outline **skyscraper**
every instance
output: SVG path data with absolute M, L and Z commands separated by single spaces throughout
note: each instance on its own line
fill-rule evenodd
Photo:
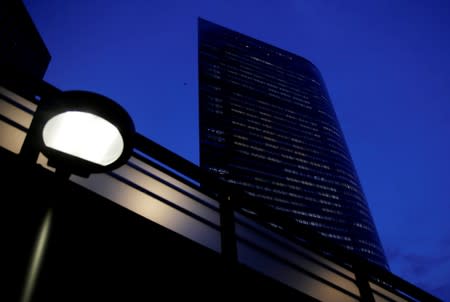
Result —
M 292 215 L 298 223 L 312 227 L 319 233 L 371 261 L 387 268 L 387 261 L 362 189 L 324 82 L 317 68 L 310 62 L 302 57 L 199 18 L 199 101 L 200 133 L 200 165 L 228 182 L 239 186 L 248 194 L 278 211 Z

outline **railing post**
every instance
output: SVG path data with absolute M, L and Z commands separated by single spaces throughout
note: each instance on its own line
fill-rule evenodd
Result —
M 224 198 L 221 199 L 220 208 L 221 237 L 221 245 L 222 255 L 225 261 L 225 265 L 234 265 L 237 261 L 237 255 L 236 236 L 235 229 L 234 208 L 234 204 L 233 197 L 227 194 Z
M 40 122 L 39 120 L 39 116 L 35 113 L 32 120 L 28 131 L 22 146 L 20 153 L 20 155 L 24 161 L 24 162 L 33 164 L 37 161 L 39 153 L 39 149 L 37 145 L 38 137 L 41 133 L 42 128 L 40 130 L 38 126 Z M 37 111 L 39 110 L 39 105 Z
M 233 197 L 226 193 L 220 200 L 220 212 L 221 234 L 221 241 L 222 273 L 221 286 L 223 291 L 222 296 L 227 300 L 232 300 L 236 298 L 236 285 L 234 281 L 236 276 L 237 260 L 237 249 L 235 227 Z
M 369 281 L 367 273 L 367 267 L 366 270 L 362 262 L 358 259 L 353 262 L 353 270 L 355 274 L 356 282 L 356 284 L 360 292 L 360 301 L 367 302 L 375 302 L 374 296 L 371 287 L 370 289 Z

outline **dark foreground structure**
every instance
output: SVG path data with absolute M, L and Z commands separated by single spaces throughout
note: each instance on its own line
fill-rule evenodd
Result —
M 380 240 L 342 132 L 320 72 L 311 62 L 299 56 L 199 18 L 199 50 L 200 166 L 224 180 L 237 186 L 275 211 L 293 217 L 297 223 L 314 228 L 317 232 L 367 259 L 384 267 L 388 266 Z
M 50 62 L 51 56 L 22 0 L 4 0 L 0 2 L 0 69 L 5 73 L 27 73 L 31 79 L 42 79 Z M 26 94 L 26 89 L 33 85 L 34 81 L 29 81 L 27 85 L 23 85 L 23 81 L 14 87 L 16 91 L 20 91 L 22 94 Z M 11 87 L 15 83 L 10 83 Z
M 87 178 L 73 176 L 64 179 L 50 167 L 38 148 L 32 122 L 35 113 L 49 97 L 59 93 L 57 89 L 43 82 L 35 83 L 32 100 L 25 98 L 6 85 L 3 73 L 0 78 L 0 155 L 2 192 L 1 215 L 2 226 L 1 233 L 3 254 L 0 273 L 5 286 L 0 293 L 0 301 L 131 301 L 170 300 L 209 301 L 221 298 L 261 300 L 271 295 L 281 301 L 441 301 L 402 279 L 325 239 L 309 228 L 272 213 L 264 205 L 243 194 L 233 186 L 214 179 L 196 166 L 137 133 L 133 139 L 134 151 L 127 163 L 113 171 L 91 175 Z M 260 216 L 249 214 L 256 211 Z

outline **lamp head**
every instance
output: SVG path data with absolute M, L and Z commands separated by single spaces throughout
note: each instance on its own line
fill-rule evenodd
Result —
M 119 105 L 107 97 L 92 92 L 82 91 L 65 91 L 54 95 L 50 98 L 43 100 L 36 114 L 39 130 L 39 143 L 41 152 L 49 158 L 48 164 L 58 169 L 62 169 L 81 176 L 86 176 L 92 173 L 104 172 L 118 167 L 126 162 L 131 154 L 132 148 L 132 142 L 135 132 L 134 124 L 126 111 Z

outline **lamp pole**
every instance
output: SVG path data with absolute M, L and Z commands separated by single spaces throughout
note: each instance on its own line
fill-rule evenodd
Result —
M 43 218 L 39 228 L 33 248 L 25 278 L 20 301 L 23 302 L 27 302 L 32 301 L 32 299 L 38 277 L 42 264 L 44 258 L 50 232 L 52 221 L 53 213 L 52 208 L 48 208 Z

